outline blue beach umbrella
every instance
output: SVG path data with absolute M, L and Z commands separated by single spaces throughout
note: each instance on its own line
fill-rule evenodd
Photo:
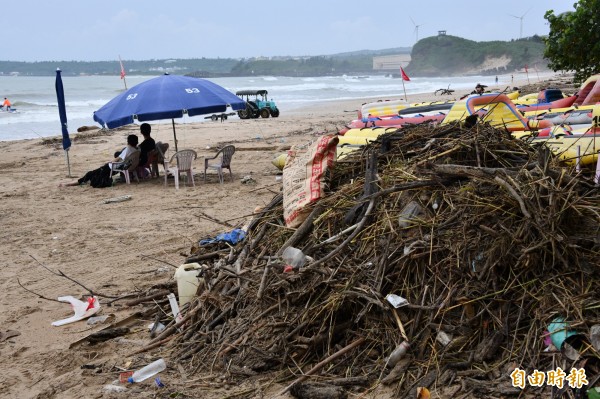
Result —
M 212 113 L 225 112 L 228 106 L 235 110 L 245 109 L 246 105 L 244 101 L 224 88 L 208 80 L 186 76 L 166 74 L 141 83 L 132 87 L 111 100 L 101 108 L 94 112 L 94 120 L 103 126 L 110 129 L 130 124 L 136 120 L 141 122 L 168 119 L 172 118 L 176 152 L 177 146 L 174 118 L 182 118 L 185 114 L 192 116 Z
M 57 68 L 56 75 L 55 87 L 57 95 L 57 100 L 59 112 L 59 116 L 61 124 L 62 130 L 62 142 L 66 157 L 67 161 L 68 171 L 68 176 L 71 177 L 69 160 L 68 151 L 71 145 L 71 141 L 69 137 L 67 122 L 65 99 L 64 95 L 64 91 L 61 74 L 61 70 Z

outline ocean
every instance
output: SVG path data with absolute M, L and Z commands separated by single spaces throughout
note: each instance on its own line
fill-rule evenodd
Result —
M 219 78 L 209 79 L 234 93 L 239 90 L 264 89 L 268 90 L 270 99 L 274 100 L 283 115 L 287 111 L 299 108 L 311 103 L 328 101 L 357 99 L 357 109 L 362 99 L 371 98 L 375 101 L 379 99 L 395 99 L 402 98 L 404 94 L 401 79 L 382 76 L 344 76 L 321 77 L 278 77 L 270 76 Z M 59 120 L 54 76 L 42 77 L 0 76 L 0 98 L 8 97 L 18 112 L 9 114 L 0 111 L 0 141 L 8 141 L 61 135 L 61 128 Z M 101 107 L 124 90 L 123 80 L 116 76 L 81 76 L 75 77 L 63 76 L 69 132 L 74 134 L 80 126 L 99 126 L 93 119 L 93 112 Z M 414 78 L 405 84 L 407 94 L 432 93 L 437 89 L 450 87 L 458 94 L 463 94 L 473 89 L 476 83 L 480 83 L 491 86 L 495 84 L 493 76 L 469 76 L 459 77 Z M 129 88 L 153 77 L 149 76 L 127 76 L 126 81 Z M 511 75 L 499 75 L 498 87 L 511 86 Z M 189 117 L 185 116 L 180 122 L 206 122 L 203 116 Z

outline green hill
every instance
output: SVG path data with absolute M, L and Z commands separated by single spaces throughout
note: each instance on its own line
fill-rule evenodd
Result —
M 165 72 L 203 77 L 268 75 L 285 76 L 314 76 L 347 74 L 360 75 L 373 73 L 373 56 L 409 53 L 411 48 L 399 47 L 379 50 L 362 50 L 328 55 L 296 57 L 289 56 L 241 59 L 223 58 L 211 59 L 207 58 L 181 59 L 123 60 L 127 74 L 146 75 L 157 75 Z M 477 42 L 453 36 L 435 36 L 420 40 L 412 49 L 410 64 L 405 69 L 412 76 L 444 76 L 478 74 L 497 74 L 521 69 L 526 65 L 540 69 L 546 68 L 546 62 L 543 58 L 544 44 L 539 36 L 508 42 L 499 41 Z M 56 68 L 61 67 L 64 76 L 89 75 L 117 75 L 121 72 L 118 60 L 108 61 L 44 61 L 34 62 L 0 61 L 0 75 L 47 76 L 54 75 Z
M 411 54 L 411 63 L 406 67 L 407 72 L 413 76 L 446 76 L 472 74 L 495 74 L 509 72 L 523 68 L 525 65 L 536 66 L 540 69 L 546 69 L 547 62 L 542 58 L 545 46 L 541 37 L 537 36 L 508 42 L 502 41 L 477 42 L 449 35 L 441 35 L 423 39 L 416 43 Z

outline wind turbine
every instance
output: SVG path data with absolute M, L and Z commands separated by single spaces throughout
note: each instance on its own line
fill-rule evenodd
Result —
M 418 42 L 418 33 L 419 27 L 423 25 L 424 24 L 421 24 L 417 25 L 410 15 L 409 17 L 411 21 L 415 27 L 414 32 L 415 32 L 415 36 L 416 38 L 415 43 Z
M 511 16 L 520 20 L 520 32 L 519 39 L 523 38 L 522 37 L 523 27 L 523 19 L 526 14 L 532 9 L 530 7 L 523 15 L 519 16 L 514 15 L 512 14 L 508 14 Z

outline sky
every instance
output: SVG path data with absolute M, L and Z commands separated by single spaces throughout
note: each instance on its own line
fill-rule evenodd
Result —
M 0 43 L 0 61 L 105 61 L 117 59 L 138 60 L 180 58 L 237 58 L 283 56 L 313 56 L 368 49 L 373 50 L 412 46 L 418 38 L 433 36 L 440 30 L 446 30 L 447 34 L 477 41 L 508 40 L 519 38 L 522 24 L 522 37 L 547 34 L 550 28 L 543 16 L 549 8 L 557 14 L 573 10 L 574 0 L 505 0 L 501 1 L 445 0 L 362 0 L 279 0 L 267 1 L 237 0 L 208 2 L 200 0 L 101 0 L 20 0 L 3 2 L 0 15 L 0 27 L 4 33 Z

